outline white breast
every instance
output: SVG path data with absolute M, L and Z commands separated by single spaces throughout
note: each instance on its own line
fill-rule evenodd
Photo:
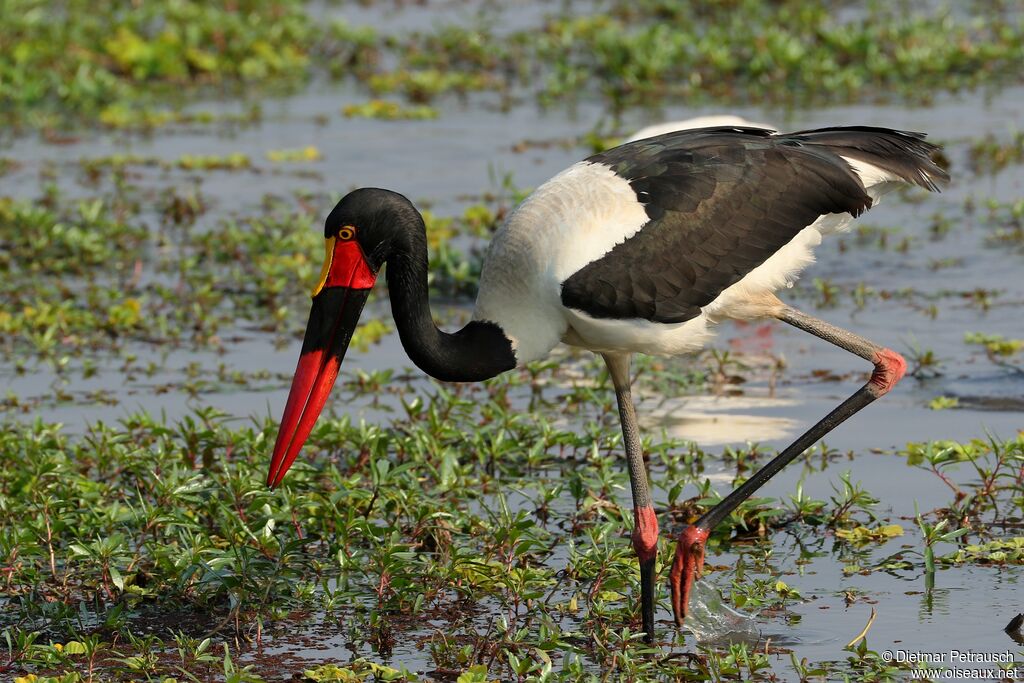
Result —
M 589 262 L 596 260 L 635 233 L 649 220 L 628 182 L 604 165 L 590 162 L 578 162 L 539 187 L 512 213 L 493 239 L 484 263 L 474 318 L 496 322 L 511 337 L 519 363 L 543 357 L 565 336 L 571 322 L 568 310 L 561 305 L 560 289 L 562 282 Z

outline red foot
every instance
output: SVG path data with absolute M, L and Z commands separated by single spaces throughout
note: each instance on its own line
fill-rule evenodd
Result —
M 875 368 L 870 379 L 870 384 L 873 388 L 876 396 L 881 396 L 889 392 L 903 377 L 906 370 L 906 362 L 900 354 L 890 349 L 885 348 L 878 352 L 874 358 Z
M 634 508 L 634 528 L 632 534 L 632 544 L 637 555 L 641 562 L 648 561 L 656 557 L 659 529 L 657 519 L 653 507 L 646 507 Z
M 693 581 L 701 576 L 704 564 L 705 544 L 709 535 L 709 530 L 694 526 L 687 526 L 683 530 L 678 541 L 674 560 L 670 573 L 670 579 L 672 594 L 672 605 L 677 626 L 682 626 L 686 616 L 688 601 Z

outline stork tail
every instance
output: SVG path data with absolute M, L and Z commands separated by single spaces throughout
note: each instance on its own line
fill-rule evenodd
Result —
M 935 192 L 949 183 L 950 175 L 936 163 L 933 156 L 940 148 L 936 145 L 925 141 L 925 133 L 902 131 L 864 126 L 846 127 L 834 127 L 802 131 L 783 136 L 805 144 L 825 146 L 831 151 L 842 156 L 869 164 L 911 183 Z

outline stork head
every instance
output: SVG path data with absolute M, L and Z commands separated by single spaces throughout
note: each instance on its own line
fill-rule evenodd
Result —
M 375 273 L 396 248 L 408 247 L 408 238 L 418 233 L 409 227 L 422 227 L 422 217 L 413 205 L 405 196 L 389 190 L 374 188 L 362 188 L 353 191 L 344 196 L 331 211 L 326 219 L 324 233 L 328 246 L 351 244 L 359 248 L 368 266 Z M 331 266 L 331 258 L 325 260 L 322 280 Z
M 325 222 L 325 258 L 319 279 L 312 292 L 312 305 L 300 355 L 274 448 L 267 483 L 271 488 L 279 484 L 305 442 L 324 406 L 335 381 L 364 304 L 374 284 L 380 267 L 411 232 L 403 228 L 409 220 L 422 221 L 418 212 L 404 196 L 387 190 L 365 188 L 351 192 L 339 201 Z

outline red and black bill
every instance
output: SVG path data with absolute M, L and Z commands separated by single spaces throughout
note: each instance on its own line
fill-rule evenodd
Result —
M 277 487 L 296 458 L 324 407 L 336 379 L 363 307 L 377 277 L 369 266 L 361 249 L 355 241 L 343 241 L 328 238 L 324 269 L 314 294 L 309 318 L 299 359 L 275 444 L 267 480 L 268 487 Z

